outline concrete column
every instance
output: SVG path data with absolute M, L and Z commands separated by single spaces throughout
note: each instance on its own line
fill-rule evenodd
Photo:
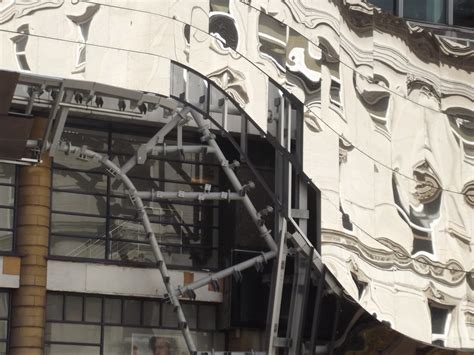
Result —
M 13 292 L 12 302 L 10 355 L 42 355 L 44 346 L 45 311 L 46 305 L 46 285 L 48 245 L 50 218 L 51 162 L 49 156 L 42 156 L 42 162 L 34 166 L 29 166 L 20 168 L 16 238 L 17 253 L 21 256 L 20 287 Z M 41 138 L 46 119 L 42 118 L 35 118 L 31 139 Z

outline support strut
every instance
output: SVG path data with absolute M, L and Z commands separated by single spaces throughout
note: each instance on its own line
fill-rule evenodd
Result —
M 66 154 L 79 155 L 84 158 L 93 159 L 100 162 L 107 170 L 112 175 L 120 179 L 134 199 L 134 203 L 145 230 L 154 254 L 168 294 L 169 299 L 174 308 L 177 315 L 179 325 L 182 331 L 185 341 L 190 352 L 195 352 L 196 348 L 190 332 L 190 330 L 180 303 L 175 293 L 167 267 L 153 231 L 151 225 L 150 221 L 145 209 L 142 199 L 137 195 L 137 191 L 134 185 L 123 170 L 105 156 L 83 147 L 73 146 L 67 143 L 63 143 L 59 146 L 59 150 L 65 152 Z
M 263 237 L 270 250 L 263 254 L 240 263 L 203 278 L 183 287 L 178 287 L 174 294 L 182 295 L 206 285 L 213 280 L 218 280 L 254 266 L 259 263 L 263 264 L 277 255 L 278 247 L 272 237 L 270 232 L 262 221 L 261 216 L 254 206 L 247 194 L 245 193 L 246 189 L 240 182 L 231 166 L 229 164 L 218 144 L 203 119 L 198 115 L 191 113 L 202 135 L 201 141 L 206 142 L 213 152 L 235 191 L 241 196 L 241 200 L 244 206 L 247 210 L 259 232 L 260 236 Z

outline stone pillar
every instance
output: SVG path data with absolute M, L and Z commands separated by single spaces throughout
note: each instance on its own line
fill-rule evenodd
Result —
M 45 311 L 46 307 L 46 286 L 48 245 L 50 218 L 51 162 L 50 158 L 46 155 L 42 157 L 42 162 L 34 166 L 27 166 L 20 169 L 17 211 L 16 243 L 17 253 L 21 256 L 20 287 L 13 292 L 12 299 L 11 334 L 10 349 L 10 355 L 42 355 L 44 346 Z M 32 139 L 42 138 L 42 132 L 47 120 L 43 118 L 35 118 L 31 135 Z

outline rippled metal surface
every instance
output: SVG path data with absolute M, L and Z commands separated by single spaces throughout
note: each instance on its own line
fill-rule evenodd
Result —
M 473 268 L 474 198 L 474 41 L 434 34 L 390 15 L 377 12 L 371 6 L 356 0 L 296 0 L 239 2 L 222 0 L 200 1 L 160 1 L 160 6 L 152 7 L 141 1 L 122 1 L 74 4 L 51 1 L 51 8 L 40 6 L 34 11 L 35 1 L 28 5 L 10 4 L 0 8 L 2 22 L 0 67 L 7 69 L 23 69 L 44 75 L 79 78 L 166 95 L 170 95 L 170 59 L 183 64 L 210 78 L 238 103 L 263 130 L 271 133 L 274 124 L 268 98 L 279 94 L 269 83 L 270 78 L 304 104 L 303 170 L 322 191 L 322 253 L 324 261 L 350 295 L 380 320 L 388 322 L 391 327 L 417 340 L 457 348 L 474 348 L 474 289 L 471 273 Z M 431 314 L 442 308 L 442 333 Z M 365 285 L 360 293 L 356 282 Z

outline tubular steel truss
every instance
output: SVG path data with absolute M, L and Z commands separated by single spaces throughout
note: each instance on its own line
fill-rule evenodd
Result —
M 70 155 L 85 160 L 94 160 L 100 162 L 109 175 L 120 180 L 126 188 L 130 200 L 135 207 L 142 223 L 148 240 L 150 244 L 167 291 L 167 295 L 176 312 L 178 323 L 190 352 L 195 352 L 196 348 L 178 297 L 183 296 L 195 298 L 194 290 L 223 278 L 259 264 L 263 264 L 276 256 L 278 247 L 247 194 L 247 190 L 252 187 L 252 184 L 242 186 L 233 169 L 237 164 L 233 166 L 228 162 L 216 141 L 214 136 L 206 125 L 204 120 L 197 115 L 190 113 L 197 125 L 202 136 L 201 140 L 207 143 L 208 147 L 197 146 L 185 147 L 163 146 L 165 136 L 184 121 L 189 119 L 185 116 L 191 111 L 187 108 L 183 108 L 145 144 L 139 147 L 135 155 L 121 167 L 109 160 L 107 156 L 95 152 L 84 146 L 78 147 L 65 142 L 49 146 Z M 261 236 L 269 247 L 270 251 L 210 275 L 185 286 L 176 286 L 172 285 L 169 273 L 159 245 L 150 223 L 142 198 L 216 200 L 233 200 L 243 202 Z M 138 164 L 144 164 L 148 155 L 156 155 L 179 150 L 186 151 L 204 151 L 209 154 L 214 154 L 236 192 L 225 191 L 221 192 L 145 191 L 138 191 L 126 173 Z
M 270 206 L 264 211 L 257 211 L 247 192 L 255 186 L 252 182 L 243 185 L 233 170 L 241 164 L 237 161 L 229 162 L 210 129 L 210 121 L 205 119 L 188 105 L 181 109 L 175 100 L 88 82 L 31 77 L 21 74 L 20 83 L 28 83 L 42 88 L 55 87 L 54 99 L 50 107 L 49 119 L 42 141 L 28 141 L 27 147 L 42 153 L 47 152 L 52 158 L 59 151 L 82 160 L 94 160 L 99 162 L 109 175 L 120 180 L 126 188 L 126 195 L 135 207 L 150 244 L 166 289 L 168 300 L 173 306 L 188 349 L 193 354 L 205 354 L 196 349 L 179 297 L 196 298 L 195 290 L 209 284 L 218 285 L 218 280 L 230 276 L 241 279 L 243 270 L 253 267 L 259 268 L 274 258 L 272 282 L 267 317 L 267 354 L 279 353 L 282 348 L 285 354 L 300 354 L 303 348 L 301 335 L 307 302 L 308 286 L 313 275 L 319 280 L 310 341 L 305 347 L 311 354 L 315 353 L 321 301 L 323 290 L 327 284 L 329 292 L 340 295 L 341 288 L 330 273 L 326 271 L 318 252 L 306 236 L 308 214 L 307 183 L 299 178 L 290 159 L 283 154 L 277 153 L 275 157 L 275 193 L 279 198 L 276 212 Z M 233 265 L 187 285 L 173 285 L 163 255 L 152 228 L 143 199 L 179 200 L 184 199 L 201 201 L 208 200 L 241 202 L 249 214 L 253 223 L 268 247 L 268 251 L 240 263 Z M 77 98 L 78 91 L 89 100 L 100 95 L 108 95 L 119 100 L 128 99 L 136 105 L 160 106 L 170 112 L 170 118 L 148 142 L 138 147 L 134 155 L 123 166 L 118 166 L 105 155 L 92 151 L 86 146 L 75 146 L 61 140 L 66 121 L 71 110 L 84 110 L 84 106 L 72 104 L 73 97 Z M 205 185 L 202 192 L 168 191 L 138 191 L 127 174 L 135 165 L 144 165 L 149 157 L 163 156 L 172 152 L 210 154 L 214 155 L 234 191 L 212 191 Z M 283 337 L 279 336 L 279 326 L 286 261 L 289 254 L 295 255 L 291 298 L 288 317 L 287 334 Z M 287 132 L 291 131 L 290 105 L 282 100 L 276 140 L 286 152 L 291 153 L 291 136 Z M 201 145 L 183 145 L 182 138 L 184 125 L 196 126 L 201 136 Z M 95 114 L 114 115 L 124 115 L 133 120 L 135 113 L 89 107 Z M 274 212 L 274 237 L 265 224 L 263 215 Z M 173 129 L 177 129 L 177 145 L 167 145 L 164 139 Z M 242 117 L 241 147 L 245 145 L 246 119 Z M 30 99 L 26 104 L 26 112 L 32 112 L 34 99 Z M 242 159 L 248 161 L 243 149 L 240 153 Z M 228 116 L 225 109 L 222 116 Z M 293 233 L 288 233 L 289 225 Z

